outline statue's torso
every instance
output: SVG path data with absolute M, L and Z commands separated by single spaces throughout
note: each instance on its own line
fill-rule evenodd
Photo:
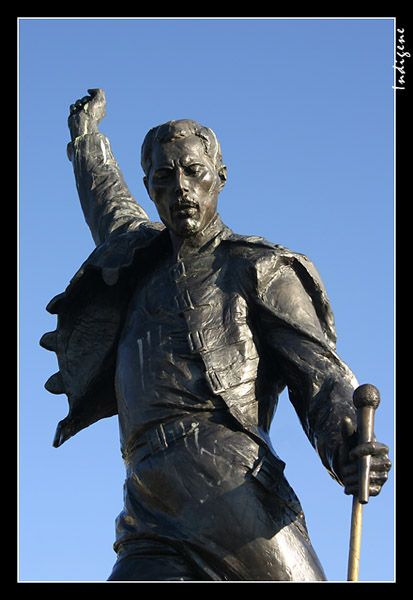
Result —
M 116 377 L 116 390 L 122 439 L 126 445 L 131 436 L 139 435 L 155 424 L 164 423 L 181 417 L 191 411 L 210 411 L 226 407 L 211 391 L 206 382 L 204 364 L 198 353 L 194 352 L 191 344 L 187 322 L 180 301 L 183 297 L 175 280 L 178 268 L 189 262 L 177 262 L 168 257 L 159 264 L 157 269 L 142 281 L 131 299 L 118 350 Z M 188 268 L 198 273 L 191 284 L 187 285 L 185 300 L 195 295 L 195 288 L 199 289 L 198 279 L 213 276 L 210 266 L 213 259 L 210 254 Z M 213 309 L 220 310 L 223 306 L 217 306 Z

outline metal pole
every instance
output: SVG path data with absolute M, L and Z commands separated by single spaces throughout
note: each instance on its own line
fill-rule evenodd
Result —
M 360 552 L 363 509 L 363 504 L 360 503 L 357 496 L 353 496 L 350 542 L 348 566 L 347 581 L 358 581 L 359 573 Z
M 363 504 L 368 503 L 369 497 L 369 480 L 371 456 L 366 456 L 359 459 L 358 464 L 359 490 L 358 495 L 353 497 L 351 524 L 350 543 L 347 581 L 358 581 L 359 571 Z M 374 440 L 374 413 L 380 402 L 380 394 L 376 387 L 368 384 L 357 387 L 354 392 L 353 397 L 353 401 L 357 409 L 357 429 L 358 445 Z

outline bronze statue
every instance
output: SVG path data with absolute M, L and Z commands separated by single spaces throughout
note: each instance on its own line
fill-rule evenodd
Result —
M 59 370 L 45 385 L 50 392 L 69 396 L 69 415 L 58 425 L 54 442 L 56 447 L 99 419 L 118 414 L 122 455 L 125 463 L 124 507 L 117 519 L 115 549 L 118 557 L 108 581 L 316 581 L 325 580 L 323 569 L 311 545 L 300 503 L 283 474 L 284 464 L 272 447 L 268 433 L 280 393 L 286 387 L 304 430 L 326 469 L 351 494 L 358 494 L 357 457 L 371 455 L 370 495 L 378 495 L 390 467 L 387 447 L 375 441 L 355 444 L 356 413 L 352 397 L 358 382 L 336 353 L 334 317 L 321 278 L 308 258 L 261 238 L 236 235 L 223 224 L 217 211 L 217 199 L 227 179 L 218 141 L 213 131 L 190 120 L 172 121 L 151 129 L 143 142 L 141 159 L 145 185 L 163 223 L 153 223 L 131 195 L 114 157 L 108 140 L 97 128 L 106 111 L 103 90 L 89 90 L 89 95 L 72 104 L 69 119 L 71 138 L 68 150 L 83 211 L 97 247 L 61 294 L 51 301 L 46 310 L 58 316 L 57 331 L 43 335 L 41 345 L 57 354 Z

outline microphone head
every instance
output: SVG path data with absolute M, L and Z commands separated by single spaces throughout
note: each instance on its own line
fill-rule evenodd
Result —
M 380 403 L 380 394 L 378 389 L 374 386 L 370 384 L 363 384 L 355 389 L 353 396 L 353 400 L 354 404 L 357 409 L 363 407 L 370 407 L 376 410 Z

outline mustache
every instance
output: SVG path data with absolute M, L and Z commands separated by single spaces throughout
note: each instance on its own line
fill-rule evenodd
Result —
M 199 209 L 199 203 L 188 196 L 187 195 L 183 195 L 172 205 L 170 209 L 171 213 L 184 209 L 189 208 Z

